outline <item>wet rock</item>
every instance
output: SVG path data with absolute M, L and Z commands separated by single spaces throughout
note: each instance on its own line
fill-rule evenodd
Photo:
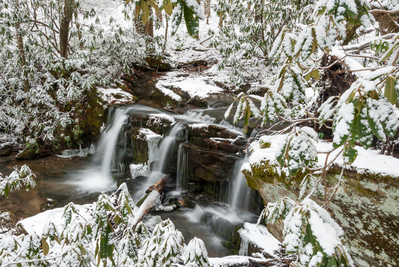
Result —
M 172 98 L 162 93 L 156 86 L 157 80 L 159 78 L 164 74 L 157 72 L 146 72 L 137 70 L 133 76 L 121 76 L 125 83 L 121 85 L 124 89 L 124 90 L 128 91 L 135 96 L 140 100 L 143 99 L 151 102 L 151 104 L 160 105 L 158 106 L 164 107 L 168 105 L 171 107 L 175 108 L 179 106 L 179 102 Z
M 229 249 L 233 252 L 237 254 L 240 248 L 241 238 L 238 232 L 238 230 L 242 227 L 242 223 L 233 223 L 226 219 L 222 218 L 215 214 L 211 212 L 205 212 L 202 218 L 202 222 L 210 226 L 213 232 L 218 236 L 224 239 L 223 245 Z
M 168 119 L 168 118 L 164 116 L 150 115 L 143 115 L 131 114 L 129 117 L 127 127 L 128 129 L 133 127 L 140 127 L 147 128 L 156 133 L 161 135 L 165 135 L 167 133 L 174 122 L 174 120 L 172 119 Z
M 45 202 L 41 204 L 40 210 L 43 211 L 47 210 L 52 209 L 57 206 L 58 202 L 58 201 L 53 199 L 47 198 Z
M 213 137 L 231 139 L 236 139 L 238 136 L 238 134 L 233 132 L 230 130 L 222 126 L 218 125 L 210 125 L 202 127 L 196 127 L 195 125 L 193 126 L 188 125 L 186 128 L 187 128 L 190 139 L 192 137 L 210 138 Z
M 242 154 L 245 147 L 247 143 L 245 139 L 241 136 L 240 136 L 226 128 L 218 125 L 210 125 L 202 127 L 198 127 L 187 125 L 187 129 L 190 142 L 200 147 L 208 149 L 220 151 L 228 153 L 237 154 Z
M 240 157 L 219 151 L 206 149 L 203 148 L 190 143 L 183 144 L 183 149 L 188 158 L 188 172 L 189 182 L 191 181 L 195 182 L 206 181 L 213 183 L 217 181 L 221 181 L 228 180 L 232 173 L 235 164 L 240 158 Z
M 161 58 L 151 55 L 145 59 L 145 60 L 148 65 L 149 68 L 162 72 L 169 71 L 172 69 L 172 65 L 168 62 L 165 61 Z
M 6 148 L 1 148 L 0 151 L 0 156 L 9 156 L 12 152 L 12 148 L 10 147 L 4 147 Z
M 131 163 L 136 164 L 143 163 L 147 163 L 149 159 L 148 143 L 145 135 L 139 132 L 140 128 L 141 127 L 132 127 L 126 131 L 127 138 L 127 142 L 125 156 L 125 161 L 128 159 Z
M 51 150 L 47 149 L 40 149 L 38 150 L 33 148 L 31 149 L 25 150 L 19 153 L 15 156 L 15 159 L 22 160 L 30 160 L 45 157 L 49 156 L 52 154 Z

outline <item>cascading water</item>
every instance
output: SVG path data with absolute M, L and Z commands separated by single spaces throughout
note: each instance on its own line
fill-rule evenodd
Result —
M 245 157 L 241 160 L 236 163 L 233 174 L 234 174 L 232 181 L 231 191 L 229 199 L 229 203 L 230 203 L 232 209 L 238 209 L 236 208 L 246 209 L 248 206 L 250 192 L 250 188 L 247 186 L 245 177 L 241 170 L 242 166 L 249 161 L 249 153 L 246 153 Z M 240 203 L 240 205 L 237 204 Z
M 183 190 L 181 189 L 187 188 L 187 174 L 186 176 L 188 169 L 188 156 L 184 151 L 183 147 L 183 143 L 179 144 L 177 160 L 177 169 L 176 186 L 176 190 Z
M 237 209 L 239 208 L 243 210 L 248 210 L 252 191 L 250 187 L 247 186 L 246 179 L 244 175 L 241 170 L 243 165 L 249 162 L 249 157 L 250 153 L 247 149 L 247 151 L 244 158 L 236 163 L 233 174 L 234 174 L 232 181 L 232 185 L 230 189 L 229 203 L 230 203 L 232 209 Z M 254 129 L 250 136 L 249 140 L 253 140 L 259 132 Z
M 114 157 L 115 153 L 115 149 L 118 139 L 120 131 L 123 125 L 126 121 L 128 117 L 128 112 L 132 109 L 117 109 L 114 114 L 112 121 L 112 125 L 103 134 L 100 140 L 99 150 L 103 150 L 104 152 L 101 163 L 101 173 L 103 177 L 110 177 L 111 169 L 111 162 Z
M 167 163 L 170 158 L 171 153 L 176 150 L 176 139 L 178 138 L 182 138 L 183 131 L 183 126 L 181 123 L 177 123 L 171 130 L 171 131 L 167 137 L 161 142 L 158 152 L 158 156 L 154 168 L 155 171 L 165 172 L 165 168 Z
M 115 156 L 115 149 L 119 136 L 120 131 L 123 125 L 126 121 L 128 117 L 128 113 L 134 108 L 132 107 L 124 109 L 116 109 L 111 119 L 107 120 L 112 123 L 102 134 L 100 139 L 99 146 L 98 150 L 102 152 L 101 154 L 96 154 L 94 162 L 101 162 L 100 169 L 91 170 L 83 174 L 82 175 L 77 183 L 79 184 L 81 190 L 91 191 L 95 191 L 112 190 L 116 189 L 116 185 L 111 175 L 111 170 L 112 162 Z
M 170 173 L 170 169 L 167 168 L 172 165 L 173 155 L 176 150 L 176 139 L 183 138 L 183 125 L 180 123 L 176 123 L 172 128 L 168 136 L 163 139 L 160 143 L 159 147 L 156 148 L 156 155 L 153 161 L 152 171 L 149 176 L 146 183 L 141 186 L 141 190 L 137 191 L 134 196 L 134 199 L 139 200 L 143 197 L 147 188 L 160 180 L 164 176 L 168 173 Z M 150 142 L 149 144 L 149 155 L 151 153 Z M 158 143 L 155 144 L 158 145 Z

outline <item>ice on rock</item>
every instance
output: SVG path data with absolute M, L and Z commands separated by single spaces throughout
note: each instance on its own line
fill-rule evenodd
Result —
M 132 164 L 129 166 L 132 179 L 134 179 L 138 177 L 143 176 L 148 177 L 150 174 L 150 169 L 148 165 L 144 163 L 142 164 Z

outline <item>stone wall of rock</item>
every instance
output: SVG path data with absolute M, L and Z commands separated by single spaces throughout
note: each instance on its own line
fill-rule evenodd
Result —
M 349 170 L 345 170 L 344 175 L 344 180 L 333 199 L 328 206 L 328 210 L 333 217 L 341 226 L 345 233 L 344 239 L 355 262 L 356 266 L 398 266 L 399 258 L 399 182 L 398 178 Z M 259 165 L 251 165 L 251 171 L 244 171 L 249 186 L 259 191 L 266 204 L 270 202 L 274 202 L 286 195 L 294 200 L 298 200 L 300 180 L 294 181 L 291 187 L 287 188 L 282 182 L 281 176 L 273 171 L 268 161 L 264 161 Z M 283 240 L 282 232 L 283 224 L 281 222 L 274 225 L 268 225 L 269 231 L 281 241 Z M 333 168 L 329 174 L 330 179 L 334 180 L 336 175 L 340 173 L 340 168 Z M 312 197 L 315 201 L 321 204 L 325 201 L 324 197 Z

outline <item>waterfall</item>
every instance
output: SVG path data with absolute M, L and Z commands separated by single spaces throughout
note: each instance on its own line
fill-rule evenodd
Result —
M 175 151 L 176 147 L 176 139 L 182 137 L 182 133 L 183 127 L 181 123 L 176 123 L 178 124 L 174 125 L 170 132 L 168 136 L 162 140 L 162 141 L 158 150 L 158 156 L 155 163 L 154 170 L 156 171 L 163 172 L 165 173 L 170 171 L 165 171 L 167 164 L 171 159 L 171 154 Z
M 102 135 L 100 141 L 99 150 L 104 152 L 101 162 L 101 172 L 101 176 L 110 178 L 111 168 L 111 164 L 115 154 L 115 149 L 118 139 L 120 131 L 123 125 L 126 121 L 128 117 L 128 113 L 132 108 L 128 108 L 126 109 L 117 109 L 114 114 L 111 120 L 112 124 L 108 128 Z
M 121 108 L 114 110 L 112 118 L 108 118 L 108 127 L 102 134 L 99 143 L 98 151 L 103 152 L 95 154 L 94 162 L 99 163 L 101 162 L 100 168 L 88 170 L 87 172 L 81 174 L 77 177 L 78 181 L 74 184 L 78 184 L 80 190 L 89 191 L 95 191 L 112 190 L 116 189 L 116 185 L 112 176 L 111 175 L 111 170 L 112 162 L 115 156 L 115 150 L 118 140 L 120 131 L 123 125 L 127 120 L 129 111 L 135 107 L 131 107 L 125 109 Z M 125 166 L 115 164 L 116 169 L 123 170 Z
M 182 133 L 183 126 L 178 122 L 171 130 L 168 136 L 164 138 L 161 142 L 157 152 L 157 157 L 153 160 L 155 161 L 152 173 L 148 179 L 147 183 L 153 184 L 159 180 L 163 175 L 164 177 L 165 171 L 170 172 L 166 168 L 168 164 L 166 163 L 171 163 L 172 159 L 172 155 L 176 148 L 176 140 Z
M 188 156 L 184 151 L 183 147 L 183 143 L 179 145 L 177 159 L 177 169 L 176 186 L 176 190 L 181 190 L 185 188 L 187 188 L 187 184 L 188 160 Z
M 234 169 L 231 189 L 230 193 L 229 202 L 230 203 L 232 208 L 235 209 L 240 208 L 245 209 L 248 207 L 248 203 L 250 196 L 251 191 L 249 187 L 247 186 L 245 177 L 241 170 L 242 166 L 249 161 L 249 153 L 246 153 L 245 157 L 241 160 L 236 163 Z M 237 204 L 240 203 L 239 205 Z

